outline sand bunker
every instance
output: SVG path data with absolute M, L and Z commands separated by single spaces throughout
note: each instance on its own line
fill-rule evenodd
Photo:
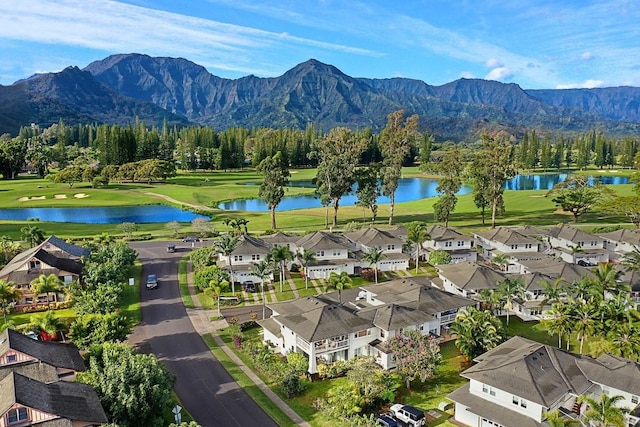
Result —
M 90 196 L 84 193 L 78 193 L 74 195 L 74 198 L 85 198 Z
M 67 195 L 65 194 L 58 194 L 54 195 L 54 198 L 57 199 L 66 199 L 67 197 Z
M 22 202 L 34 200 L 42 200 L 46 199 L 46 196 L 33 196 L 31 197 L 22 197 L 17 200 L 21 202 Z

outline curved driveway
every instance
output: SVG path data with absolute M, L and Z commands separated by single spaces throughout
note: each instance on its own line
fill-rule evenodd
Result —
M 142 321 L 135 329 L 129 339 L 130 343 L 137 346 L 142 353 L 154 353 L 176 377 L 175 391 L 185 408 L 202 427 L 229 426 L 278 426 L 275 422 L 258 406 L 232 378 L 212 354 L 201 337 L 192 326 L 180 296 L 177 278 L 178 261 L 191 248 L 187 244 L 176 243 L 177 251 L 173 253 L 166 253 L 166 244 L 175 242 L 137 242 L 130 245 L 138 254 L 139 259 L 143 265 L 143 280 L 141 292 Z M 147 290 L 144 286 L 144 279 L 147 274 L 157 274 L 159 285 L 156 290 Z

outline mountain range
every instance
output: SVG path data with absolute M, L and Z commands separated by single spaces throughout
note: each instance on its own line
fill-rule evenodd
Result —
M 581 132 L 597 128 L 613 135 L 637 134 L 640 130 L 640 88 L 626 87 L 588 89 L 565 89 L 525 90 L 516 84 L 478 79 L 461 79 L 439 86 L 432 86 L 422 81 L 404 78 L 374 79 L 348 76 L 335 67 L 312 59 L 298 65 L 278 77 L 262 78 L 251 75 L 237 79 L 226 79 L 211 74 L 203 67 L 183 58 L 153 57 L 141 54 L 117 54 L 92 63 L 83 69 L 71 66 L 59 72 L 37 74 L 8 86 L 0 86 L 0 133 L 16 134 L 20 126 L 36 123 L 46 127 L 62 119 L 68 124 L 97 122 L 126 124 L 136 117 L 148 124 L 206 125 L 221 129 L 231 126 L 254 127 L 288 127 L 303 128 L 311 123 L 325 130 L 338 126 L 357 128 L 371 127 L 376 131 L 384 127 L 388 113 L 399 109 L 421 116 L 421 125 L 441 139 L 460 140 L 475 136 L 484 129 L 497 130 L 503 129 L 516 134 L 532 128 L 545 132 Z

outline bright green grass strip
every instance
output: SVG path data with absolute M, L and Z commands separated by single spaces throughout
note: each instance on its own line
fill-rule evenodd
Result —
M 181 297 L 186 308 L 195 308 L 193 300 L 189 291 L 187 276 L 187 257 L 183 257 L 179 262 L 178 267 L 178 276 L 179 286 Z
M 263 393 L 258 386 L 253 383 L 249 378 L 227 355 L 217 344 L 210 334 L 206 334 L 203 338 L 215 356 L 234 379 L 249 395 L 278 425 L 287 427 L 296 425 L 277 405 Z
M 129 286 L 128 283 L 124 285 L 121 304 L 123 313 L 137 324 L 141 321 L 140 290 L 140 285 L 142 270 L 142 264 L 138 261 L 130 268 L 129 277 L 134 278 L 134 286 Z

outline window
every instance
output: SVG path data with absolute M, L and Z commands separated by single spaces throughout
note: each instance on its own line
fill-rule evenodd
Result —
M 496 393 L 494 388 L 489 386 L 485 384 L 483 384 L 482 388 L 482 392 L 487 393 L 492 396 L 495 396 Z
M 332 255 L 332 256 L 336 257 L 341 255 L 341 254 L 340 250 L 333 250 Z
M 9 355 L 7 355 L 6 359 L 8 364 L 9 363 L 16 362 L 17 360 L 17 355 L 13 354 Z
M 8 424 L 17 423 L 28 419 L 28 413 L 27 408 L 22 407 L 24 408 L 17 408 L 9 411 L 8 414 Z
M 631 401 L 632 403 L 637 405 L 639 403 L 639 399 L 638 396 L 633 395 L 631 398 Z
M 527 408 L 527 404 L 525 400 L 521 399 L 520 402 L 520 406 L 523 408 Z
M 325 253 L 324 254 L 324 250 L 319 250 L 321 251 L 316 251 L 316 257 L 324 257 Z
M 452 247 L 452 242 L 450 241 L 446 241 L 444 246 L 447 247 Z
M 241 255 L 234 255 L 234 261 L 241 261 L 243 260 L 243 256 Z
M 364 330 L 358 331 L 355 335 L 356 339 L 358 337 L 364 337 L 372 334 L 370 329 L 366 329 Z
M 384 330 L 380 330 L 380 336 L 381 338 L 385 338 L 386 336 L 386 332 Z
M 460 247 L 464 246 L 464 241 L 457 241 L 457 246 Z
M 514 405 L 518 405 L 519 403 L 519 398 L 517 396 L 513 396 L 512 398 L 512 402 Z
M 252 260 L 255 261 L 259 261 L 260 259 L 260 255 L 258 254 L 253 254 L 252 256 Z
M 529 244 L 525 244 L 525 248 L 527 249 L 531 249 L 532 248 L 532 244 L 528 243 Z
M 36 270 L 41 268 L 41 264 L 39 260 L 33 260 L 29 262 L 29 269 L 34 269 Z
M 516 244 L 512 244 L 511 247 L 511 249 L 516 250 L 518 247 L 518 245 Z
M 393 250 L 395 249 L 395 245 L 394 244 L 390 244 L 388 245 L 387 246 L 387 250 Z

